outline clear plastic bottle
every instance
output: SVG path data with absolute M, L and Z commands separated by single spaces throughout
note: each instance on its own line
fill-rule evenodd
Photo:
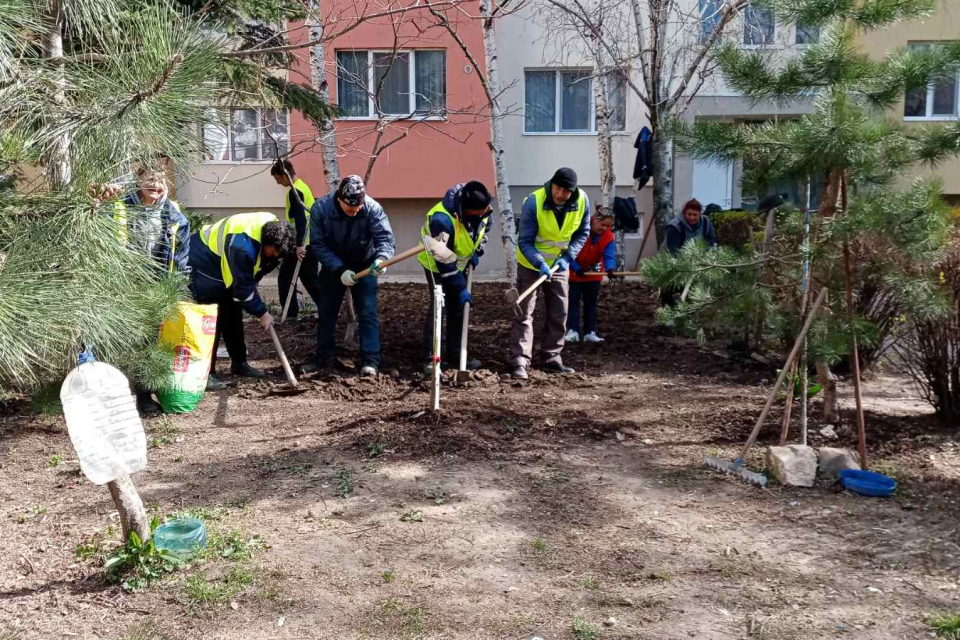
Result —
M 124 474 L 131 474 L 146 467 L 146 437 L 127 378 L 111 365 L 97 361 L 89 348 L 78 357 L 78 366 L 68 374 L 62 386 L 60 395 L 70 438 L 79 458 L 81 469 L 91 482 L 102 485 Z

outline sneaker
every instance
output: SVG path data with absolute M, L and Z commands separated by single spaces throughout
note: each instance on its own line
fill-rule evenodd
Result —
M 528 379 L 528 376 L 526 368 L 524 365 L 516 365 L 510 372 L 511 377 L 524 380 Z
M 544 364 L 541 368 L 545 372 L 557 374 L 574 373 L 574 369 L 570 367 L 563 365 L 562 362 L 556 361 L 552 361 Z
M 159 414 L 162 412 L 161 406 L 153 399 L 152 394 L 148 392 L 138 393 L 136 397 L 136 401 L 138 412 L 143 416 L 151 416 Z
M 378 371 L 376 367 L 372 365 L 365 365 L 361 368 L 359 373 L 360 377 L 372 377 L 377 375 Z
M 224 382 L 215 377 L 213 374 L 209 374 L 206 385 L 206 391 L 220 391 L 228 388 L 228 384 Z
M 300 375 L 307 375 L 315 373 L 329 366 L 329 362 L 325 359 L 315 358 L 300 365 L 299 369 Z
M 589 332 L 584 336 L 583 341 L 586 343 L 599 343 L 604 341 L 604 339 L 600 337 L 594 332 Z
M 254 368 L 246 362 L 236 364 L 231 366 L 231 371 L 234 375 L 242 377 L 258 378 L 262 378 L 266 375 L 264 373 Z
M 564 340 L 569 343 L 575 343 L 580 341 L 580 337 L 577 331 L 571 328 L 565 335 Z

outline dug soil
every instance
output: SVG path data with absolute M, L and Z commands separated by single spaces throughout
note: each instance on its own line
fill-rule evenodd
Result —
M 525 383 L 505 377 L 511 309 L 503 303 L 503 285 L 483 282 L 476 287 L 469 354 L 485 364 L 465 387 L 445 378 L 440 412 L 429 411 L 429 389 L 420 371 L 425 285 L 383 284 L 380 294 L 384 367 L 376 379 L 358 378 L 356 351 L 345 350 L 337 369 L 304 381 L 305 393 L 295 396 L 272 395 L 283 376 L 270 340 L 250 323 L 250 361 L 270 374 L 269 381 L 231 380 L 237 387 L 207 396 L 193 414 L 148 419 L 149 468 L 133 476 L 146 506 L 160 517 L 182 509 L 202 514 L 212 531 L 233 531 L 241 541 L 260 535 L 267 548 L 254 550 L 242 573 L 226 573 L 232 558 L 188 566 L 133 594 L 103 580 L 102 562 L 119 539 L 110 494 L 82 478 L 61 416 L 17 404 L 0 415 L 0 629 L 17 638 L 222 638 L 679 639 L 928 638 L 931 616 L 960 613 L 960 451 L 956 432 L 943 431 L 903 379 L 880 375 L 867 383 L 869 465 L 899 480 L 898 494 L 889 499 L 867 499 L 823 485 L 809 489 L 750 486 L 702 467 L 705 454 L 734 458 L 757 418 L 778 370 L 717 343 L 700 344 L 654 325 L 652 292 L 631 283 L 603 288 L 600 313 L 601 345 L 567 345 L 563 358 L 577 373 L 554 377 L 535 370 Z M 314 345 L 312 318 L 281 327 L 280 338 L 294 362 L 308 359 Z M 811 407 L 810 444 L 855 447 L 851 401 L 844 397 L 844 420 L 834 441 L 821 436 L 817 401 Z M 748 465 L 763 468 L 762 448 L 778 439 L 782 405 L 776 403 Z M 796 418 L 789 438 L 799 438 Z

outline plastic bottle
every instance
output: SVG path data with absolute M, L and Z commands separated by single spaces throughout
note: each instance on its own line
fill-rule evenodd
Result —
M 181 557 L 185 557 L 206 547 L 207 535 L 204 523 L 196 518 L 187 517 L 169 521 L 160 526 L 154 531 L 153 538 L 156 548 L 165 549 Z
M 131 474 L 146 467 L 146 437 L 127 378 L 111 365 L 97 361 L 89 347 L 78 359 L 78 366 L 68 374 L 62 386 L 60 395 L 70 438 L 79 458 L 81 469 L 91 482 L 102 485 L 124 474 Z

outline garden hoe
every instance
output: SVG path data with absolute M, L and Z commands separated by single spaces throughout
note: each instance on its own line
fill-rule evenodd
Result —
M 280 342 L 274 326 L 271 324 L 269 328 L 270 334 L 276 350 L 281 361 L 288 383 L 284 385 L 274 385 L 270 390 L 269 395 L 279 395 L 284 396 L 297 395 L 306 391 L 306 388 L 300 386 L 298 381 L 294 375 L 284 351 Z
M 828 289 L 824 286 L 809 313 L 777 380 L 769 393 L 762 411 L 751 433 L 738 458 L 732 461 L 723 460 L 714 456 L 705 456 L 704 461 L 705 466 L 737 476 L 742 480 L 762 487 L 766 486 L 767 478 L 763 474 L 750 471 L 743 468 L 743 462 L 745 457 L 755 441 L 780 388 L 794 361 L 797 357 L 804 339 L 819 308 L 825 299 Z
M 515 286 L 509 289 L 504 293 L 507 303 L 513 305 L 513 312 L 516 317 L 522 316 L 523 312 L 520 306 L 521 302 L 530 295 L 547 279 L 547 275 L 541 275 L 534 283 L 520 294 Z M 559 265 L 554 265 L 549 272 L 552 274 L 556 273 Z
M 466 303 L 463 312 L 461 340 L 459 360 L 459 368 L 456 379 L 458 384 L 464 384 L 470 380 L 470 373 L 467 366 L 467 353 L 468 337 L 469 319 L 471 303 Z M 473 269 L 468 266 L 467 283 L 467 292 L 471 294 Z
M 296 293 L 297 285 L 302 261 L 298 260 L 297 264 L 296 264 L 289 290 L 282 310 L 282 314 L 280 320 L 280 325 L 285 322 L 291 302 Z
M 455 254 L 447 247 L 445 238 L 448 234 L 441 234 L 439 240 L 429 236 L 424 236 L 421 243 L 399 254 L 388 260 L 381 262 L 380 267 L 384 269 L 405 260 L 417 255 L 427 250 L 439 261 L 446 261 L 451 258 L 456 259 Z M 355 279 L 358 280 L 369 275 L 372 269 L 368 268 L 355 273 Z

